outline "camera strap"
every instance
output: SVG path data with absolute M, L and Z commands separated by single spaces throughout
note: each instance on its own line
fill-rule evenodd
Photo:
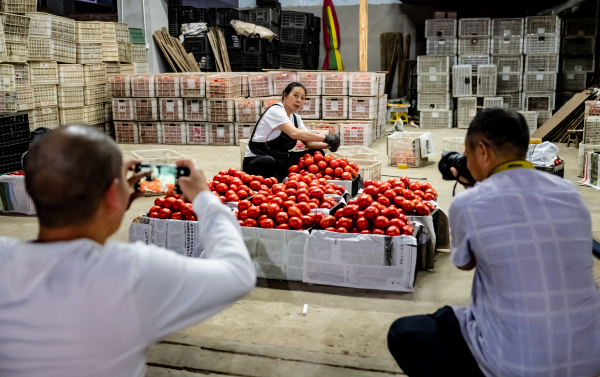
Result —
M 492 169 L 488 176 L 488 178 L 493 175 L 497 173 L 509 170 L 525 168 L 526 169 L 534 169 L 534 165 L 530 162 L 525 160 L 514 160 L 512 161 L 508 161 L 501 164 Z

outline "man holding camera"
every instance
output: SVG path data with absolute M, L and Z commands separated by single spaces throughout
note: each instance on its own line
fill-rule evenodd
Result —
M 136 160 L 123 163 L 120 149 L 108 136 L 89 127 L 68 126 L 44 135 L 31 146 L 25 160 L 26 187 L 38 211 L 39 235 L 37 241 L 27 242 L 0 236 L 0 376 L 42 376 L 47 377 L 86 376 L 143 376 L 149 347 L 167 334 L 212 316 L 230 306 L 255 286 L 256 273 L 235 217 L 210 191 L 203 173 L 193 161 L 180 161 L 177 165 L 189 167 L 190 175 L 177 179 L 183 194 L 192 201 L 205 242 L 204 259 L 191 259 L 153 245 L 108 242 L 108 238 L 117 231 L 131 202 L 139 193 L 133 193 L 132 186 L 147 173 L 126 177 L 136 164 Z
M 466 137 L 464 159 L 446 155 L 440 163 L 440 170 L 450 168 L 457 180 L 467 187 L 475 182 L 474 186 L 456 195 L 449 210 L 451 234 L 451 259 L 460 270 L 475 270 L 471 304 L 466 307 L 445 307 L 430 315 L 414 316 L 398 319 L 391 327 L 387 338 L 390 351 L 404 372 L 410 376 L 598 376 L 600 369 L 600 296 L 592 274 L 592 234 L 590 213 L 572 182 L 536 170 L 525 158 L 529 143 L 529 131 L 524 118 L 513 110 L 486 109 L 472 121 Z

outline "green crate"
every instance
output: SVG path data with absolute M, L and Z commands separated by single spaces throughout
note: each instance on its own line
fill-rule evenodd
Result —
M 138 28 L 129 28 L 130 37 L 131 43 L 138 44 L 145 44 L 146 42 L 143 30 Z

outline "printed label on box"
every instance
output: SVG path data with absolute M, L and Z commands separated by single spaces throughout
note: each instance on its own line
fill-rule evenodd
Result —
M 21 79 L 22 77 L 22 72 L 18 71 L 15 71 L 15 79 Z
M 432 114 L 432 118 L 437 118 L 439 117 L 439 113 L 437 112 L 433 112 Z
M 244 108 L 242 111 L 243 114 L 251 114 L 251 112 L 252 112 L 250 108 Z
M 475 116 L 475 111 L 474 109 L 470 109 L 469 112 L 469 116 L 471 117 Z
M 249 126 L 243 126 L 243 128 L 242 133 L 244 138 L 249 138 L 251 135 L 251 127 Z
M 124 102 L 119 102 L 118 107 L 119 112 L 126 112 L 127 110 L 127 103 L 123 101 Z
M 440 46 L 441 45 L 445 44 L 445 41 L 439 41 Z
M 38 67 L 43 68 L 49 68 L 49 63 L 40 63 L 40 66 Z
M 67 69 L 67 71 L 72 72 L 76 71 L 77 70 L 77 66 L 68 66 Z
M 188 89 L 196 89 L 196 80 L 194 79 L 188 79 L 187 82 Z
M 429 67 L 429 73 L 435 73 L 437 72 L 437 68 L 435 67 Z
M 358 135 L 358 129 L 356 127 L 352 127 L 350 130 L 350 137 L 357 137 Z
M 358 106 L 357 104 L 356 108 L 356 112 L 363 113 L 361 112 L 365 112 L 365 106 Z
M 537 30 L 538 34 L 544 34 L 545 32 L 545 28 L 538 28 Z
M 543 74 L 539 74 L 537 75 L 536 76 L 536 80 L 542 80 L 544 79 L 544 75 Z
M 510 40 L 503 40 L 503 43 L 506 44 L 510 44 Z
M 94 65 L 96 66 L 93 66 L 93 70 L 96 71 L 98 71 L 102 69 L 102 66 L 98 65 Z
M 194 113 L 198 113 L 199 111 L 199 102 L 197 101 L 192 101 L 191 106 L 191 111 Z
M 503 68 L 502 66 L 503 73 L 510 73 L 510 66 L 504 66 Z
M 503 36 L 511 36 L 511 30 L 504 30 L 503 34 L 505 35 Z
M 509 81 L 510 79 L 510 75 L 502 75 L 502 80 L 505 81 Z
M 47 115 L 47 114 L 51 114 L 53 112 L 51 108 L 43 108 L 42 110 L 42 114 Z
M 49 105 L 49 101 L 45 100 L 46 101 L 40 101 L 40 106 L 42 107 L 47 106 Z
M 575 77 L 575 75 L 573 74 L 567 74 L 567 79 L 569 80 L 573 80 Z
M 582 71 L 582 66 L 575 66 L 575 69 L 574 70 L 578 72 Z
M 166 104 L 166 108 L 167 112 L 173 112 L 174 110 L 174 102 L 170 101 L 169 100 Z
M 309 99 L 306 99 L 304 104 L 303 106 L 303 110 L 306 111 L 310 111 L 311 109 L 311 103 Z
M 225 135 L 225 131 L 224 126 L 217 126 L 217 137 L 224 137 Z
M 437 76 L 433 75 L 430 76 L 430 81 L 437 81 Z
M 330 110 L 333 111 L 338 111 L 339 109 L 338 100 L 331 100 L 330 103 Z

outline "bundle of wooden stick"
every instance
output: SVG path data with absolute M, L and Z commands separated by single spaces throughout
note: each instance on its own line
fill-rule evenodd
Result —
M 583 129 L 584 125 L 585 101 L 589 99 L 597 99 L 597 95 L 592 91 L 585 90 L 574 96 L 564 105 L 543 125 L 538 128 L 532 135 L 532 137 L 540 137 L 545 141 L 564 143 L 568 141 L 568 136 L 567 131 L 572 130 Z

